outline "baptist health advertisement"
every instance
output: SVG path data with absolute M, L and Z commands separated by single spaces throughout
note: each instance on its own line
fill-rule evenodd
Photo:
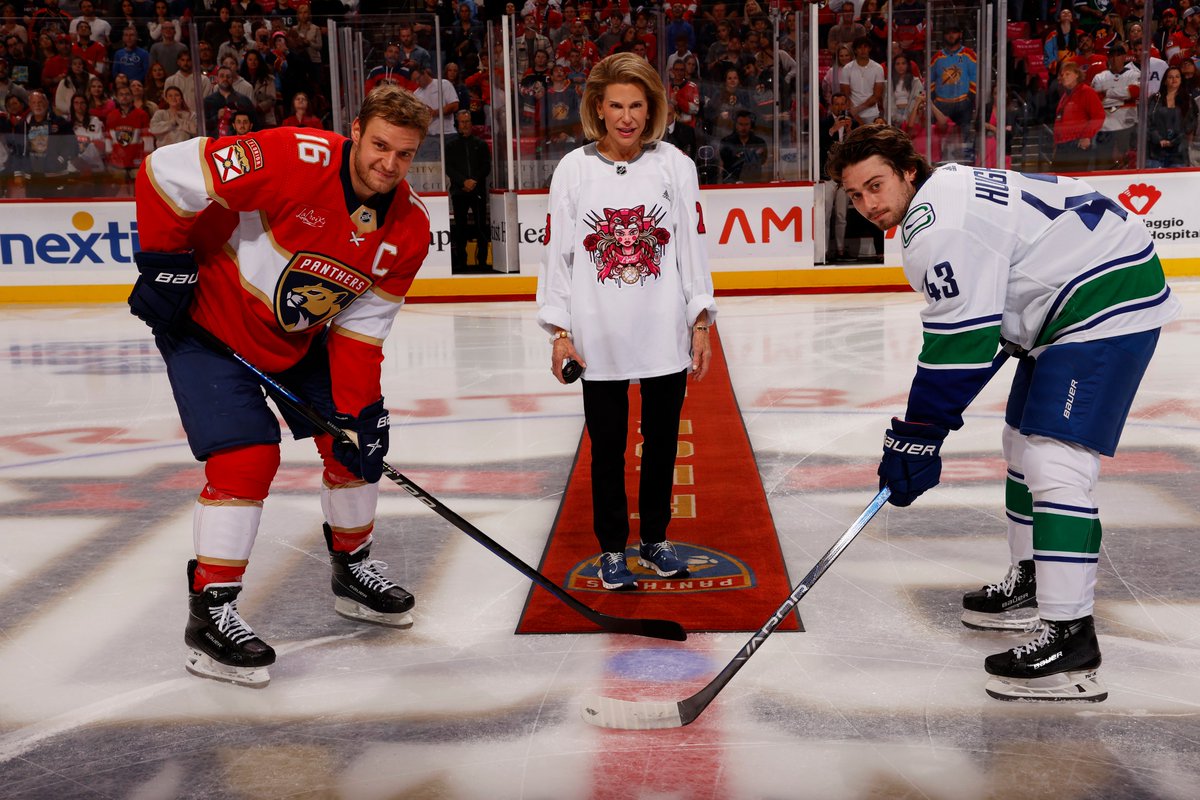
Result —
M 815 264 L 814 226 L 826 223 L 814 219 L 812 185 L 796 184 L 709 188 L 701 191 L 710 265 L 718 292 L 763 293 L 904 286 L 899 240 L 889 231 L 883 264 L 830 268 Z M 132 256 L 139 244 L 133 201 L 123 199 L 40 202 L 0 201 L 0 302 L 113 302 L 125 299 L 136 274 Z M 488 275 L 453 275 L 450 266 L 450 212 L 446 195 L 430 195 L 425 200 L 431 216 L 431 251 L 409 295 L 413 299 L 477 299 L 533 296 L 542 251 L 547 199 L 545 192 L 519 193 L 513 222 L 492 220 L 493 251 L 515 252 L 517 264 L 507 272 Z M 1200 275 L 1200 206 L 1194 202 L 1195 172 L 1090 175 L 1088 181 L 1142 219 L 1155 238 L 1168 276 Z M 510 234 L 517 247 L 507 246 Z

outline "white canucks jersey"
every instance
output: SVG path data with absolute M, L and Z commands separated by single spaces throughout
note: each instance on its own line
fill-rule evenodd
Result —
M 924 341 L 909 406 L 912 421 L 931 422 L 955 429 L 961 425 L 961 413 L 990 377 L 1001 338 L 1035 355 L 1045 347 L 1158 329 L 1178 314 L 1178 302 L 1170 293 L 1152 239 L 1142 222 L 1132 213 L 1085 182 L 1069 178 L 947 165 L 937 170 L 917 192 L 900 227 L 905 275 L 912 287 L 926 296 L 927 305 L 922 314 Z
M 594 143 L 570 152 L 556 167 L 550 191 L 544 255 L 537 290 L 539 324 L 549 331 L 560 328 L 572 331 L 575 348 L 587 364 L 587 380 L 621 380 L 672 374 L 690 366 L 690 326 L 704 309 L 715 320 L 716 309 L 703 238 L 704 228 L 695 164 L 670 143 L 649 146 L 632 162 L 613 163 L 601 155 Z

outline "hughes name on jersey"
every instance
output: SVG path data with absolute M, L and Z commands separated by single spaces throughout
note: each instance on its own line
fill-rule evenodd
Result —
M 925 294 L 928 306 L 922 311 L 923 345 L 909 402 L 909 421 L 934 423 L 952 429 L 961 428 L 963 411 L 993 373 L 993 360 L 1003 339 L 1036 356 L 1045 347 L 1154 330 L 1178 314 L 1178 301 L 1171 294 L 1150 234 L 1135 215 L 1085 182 L 1070 178 L 948 165 L 937 169 L 914 196 L 900 228 L 905 275 L 913 288 Z
M 667 375 L 684 369 L 691 364 L 689 327 L 702 310 L 709 309 L 710 321 L 716 312 L 703 237 L 704 230 L 695 165 L 673 145 L 661 143 L 646 147 L 634 161 L 617 163 L 607 160 L 593 143 L 568 153 L 557 166 L 550 193 L 543 266 L 538 285 L 539 323 L 548 330 L 559 328 L 572 331 L 576 348 L 588 365 L 589 380 L 616 380 Z
M 200 270 L 191 312 L 194 319 L 267 372 L 278 372 L 296 363 L 327 323 L 333 320 L 329 345 L 335 404 L 354 411 L 377 400 L 383 341 L 429 248 L 429 218 L 425 207 L 405 181 L 391 193 L 359 202 L 349 179 L 351 140 L 334 133 L 304 128 L 277 128 L 239 137 L 199 138 L 161 148 L 149 155 L 138 180 L 136 198 L 141 248 L 150 251 L 175 252 L 193 250 Z

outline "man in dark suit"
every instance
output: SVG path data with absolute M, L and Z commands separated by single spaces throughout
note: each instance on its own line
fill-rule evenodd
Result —
M 477 258 L 480 266 L 486 263 L 487 244 L 490 238 L 487 228 L 487 181 L 491 171 L 491 155 L 487 144 L 474 135 L 470 110 L 456 112 L 455 120 L 458 136 L 449 139 L 445 146 L 445 160 L 453 218 L 451 226 L 451 246 L 452 272 L 464 272 L 467 268 L 467 241 L 473 238 L 477 244 Z M 468 225 L 468 218 L 473 216 L 472 222 Z
M 694 161 L 696 156 L 697 140 L 695 129 L 691 126 L 678 121 L 673 106 L 668 105 L 668 124 L 664 140 L 674 145 Z

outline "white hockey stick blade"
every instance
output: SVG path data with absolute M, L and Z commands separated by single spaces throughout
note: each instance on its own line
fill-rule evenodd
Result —
M 596 695 L 587 695 L 582 699 L 581 714 L 584 720 L 592 725 L 605 728 L 631 730 L 644 730 L 683 727 L 684 723 L 680 713 L 680 705 L 677 701 L 661 702 L 633 702 Z

